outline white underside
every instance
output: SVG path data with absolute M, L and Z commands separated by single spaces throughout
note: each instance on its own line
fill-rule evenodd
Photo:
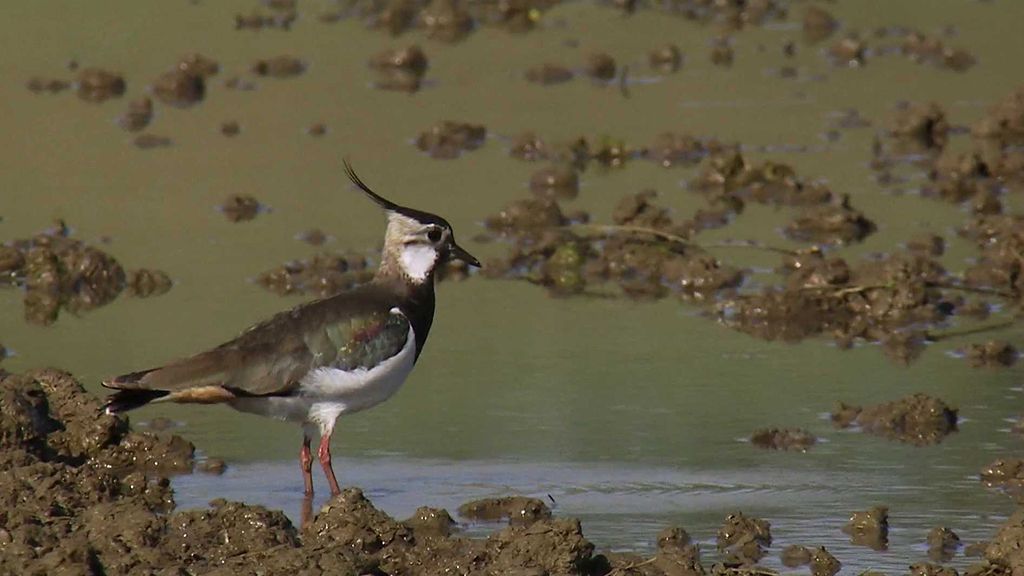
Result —
M 361 368 L 350 371 L 329 367 L 323 367 L 313 370 L 301 380 L 299 393 L 290 397 L 239 398 L 231 401 L 231 406 L 237 410 L 300 423 L 315 426 L 321 435 L 330 433 L 338 417 L 342 414 L 360 411 L 375 406 L 392 396 L 402 385 L 413 368 L 416 350 L 415 337 L 411 326 L 406 343 L 398 353 L 380 364 L 370 369 Z M 392 313 L 399 313 L 396 308 Z

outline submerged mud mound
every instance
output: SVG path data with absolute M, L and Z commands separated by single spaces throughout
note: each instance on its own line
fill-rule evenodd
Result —
M 919 393 L 891 402 L 866 407 L 852 406 L 841 403 L 831 415 L 832 423 L 838 428 L 845 428 L 855 425 L 859 426 L 866 432 L 887 438 L 917 445 L 927 445 L 940 443 L 947 435 L 957 431 L 957 410 L 950 407 L 940 399 Z
M 143 269 L 127 273 L 119 262 L 107 252 L 70 236 L 70 231 L 62 221 L 56 228 L 39 233 L 29 238 L 17 239 L 0 246 L 0 287 L 11 286 L 23 289 L 24 317 L 30 323 L 48 325 L 56 321 L 62 309 L 75 314 L 97 308 L 110 303 L 126 290 L 134 296 L 143 297 L 163 294 L 171 288 L 172 282 L 164 272 Z

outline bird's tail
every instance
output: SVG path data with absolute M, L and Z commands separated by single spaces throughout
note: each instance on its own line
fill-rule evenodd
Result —
M 101 383 L 104 387 L 118 390 L 113 394 L 107 397 L 104 406 L 104 411 L 108 414 L 114 414 L 138 408 L 154 400 L 168 395 L 169 391 L 140 388 L 134 387 L 141 378 L 156 369 L 152 369 L 123 375 Z

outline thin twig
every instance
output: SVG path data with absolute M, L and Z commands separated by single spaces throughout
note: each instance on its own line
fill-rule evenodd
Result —
M 963 329 L 951 330 L 940 333 L 925 332 L 925 339 L 932 341 L 937 341 L 969 336 L 998 330 L 1010 327 L 1016 324 L 1016 320 L 1005 320 L 986 325 Z
M 1015 297 L 1014 294 L 990 288 L 968 286 L 960 284 L 950 284 L 938 282 L 928 282 L 927 286 L 958 291 L 988 295 L 1011 299 Z
M 707 245 L 698 244 L 676 234 L 653 228 L 641 226 L 605 224 L 573 224 L 565 227 L 574 230 L 588 230 L 600 233 L 609 233 L 624 232 L 650 235 L 688 247 L 695 247 L 706 251 L 709 248 L 740 248 L 760 250 L 793 256 L 798 255 L 797 251 L 765 245 L 760 243 L 719 243 Z
M 892 286 L 887 284 L 880 284 L 878 285 L 855 285 L 837 289 L 833 292 L 826 295 L 833 297 L 841 297 L 848 294 L 864 292 L 868 290 L 892 288 Z M 803 291 L 821 291 L 833 289 L 836 287 L 830 286 L 804 286 L 799 289 Z
M 574 224 L 566 227 L 571 229 L 582 230 L 588 230 L 596 232 L 612 233 L 619 232 L 626 232 L 651 235 L 686 246 L 697 246 L 681 236 L 653 228 L 629 225 L 593 224 Z
M 631 563 L 625 566 L 615 568 L 608 572 L 605 576 L 615 576 L 619 574 L 624 574 L 628 571 L 644 566 L 654 563 L 657 559 L 657 557 L 653 557 L 641 562 Z
M 700 245 L 705 248 L 744 248 L 760 250 L 782 254 L 790 256 L 795 256 L 799 255 L 799 251 L 766 245 L 758 242 L 751 243 L 731 242 L 721 242 L 708 245 Z

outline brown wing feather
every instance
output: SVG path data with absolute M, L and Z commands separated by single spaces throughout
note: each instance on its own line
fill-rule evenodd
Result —
M 387 313 L 397 299 L 386 290 L 372 290 L 365 286 L 353 291 L 301 305 L 250 328 L 234 339 L 208 351 L 154 369 L 126 374 L 103 382 L 103 386 L 123 391 L 165 392 L 159 399 L 183 402 L 222 402 L 237 396 L 286 394 L 297 386 L 301 378 L 310 370 L 335 359 L 311 349 L 303 335 L 345 318 L 359 315 Z

